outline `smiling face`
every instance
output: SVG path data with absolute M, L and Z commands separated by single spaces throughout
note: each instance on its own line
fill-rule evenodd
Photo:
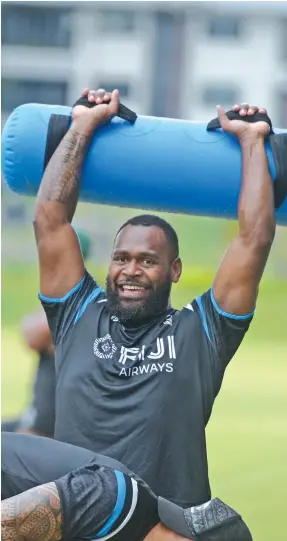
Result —
M 121 321 L 141 322 L 146 319 L 164 311 L 167 307 L 172 283 L 179 280 L 181 272 L 181 261 L 175 255 L 172 247 L 169 243 L 164 231 L 157 226 L 126 225 L 116 237 L 107 279 L 107 304 L 111 313 L 118 316 Z

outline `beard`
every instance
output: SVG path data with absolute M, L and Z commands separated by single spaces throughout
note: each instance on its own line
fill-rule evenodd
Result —
M 121 323 L 136 325 L 144 324 L 146 320 L 151 319 L 160 314 L 166 311 L 168 304 L 172 283 L 170 279 L 166 279 L 162 284 L 156 287 L 150 287 L 148 297 L 141 301 L 137 301 L 131 300 L 129 305 L 126 300 L 124 306 L 118 293 L 119 292 L 113 290 L 109 275 L 106 280 L 106 285 L 107 307 L 111 314 L 117 316 Z M 130 281 L 131 285 L 136 285 L 136 282 Z

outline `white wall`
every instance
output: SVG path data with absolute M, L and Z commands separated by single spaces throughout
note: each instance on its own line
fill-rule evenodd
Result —
M 182 117 L 197 120 L 208 120 L 215 115 L 215 105 L 207 107 L 202 100 L 202 91 L 207 86 L 233 86 L 238 89 L 239 100 L 266 106 L 275 122 L 280 122 L 278 104 L 278 94 L 287 89 L 287 37 L 284 33 L 280 15 L 275 12 L 273 17 L 269 4 L 269 12 L 258 17 L 248 10 L 243 1 L 238 13 L 243 19 L 243 33 L 239 39 L 214 39 L 207 34 L 207 20 L 215 14 L 210 9 L 206 9 L 208 3 L 194 2 L 191 14 L 190 7 L 186 10 L 186 36 L 182 86 L 179 97 L 181 101 L 180 113 Z M 123 100 L 127 105 L 143 114 L 150 114 L 150 107 L 152 91 L 155 27 L 153 15 L 154 3 L 150 2 L 147 9 L 137 11 L 135 31 L 123 35 L 104 34 L 100 31 L 95 3 L 91 3 L 75 13 L 72 20 L 72 47 L 68 50 L 30 47 L 2 46 L 2 77 L 68 81 L 69 85 L 68 100 L 71 104 L 84 86 L 96 87 L 100 81 L 122 82 L 130 84 L 131 92 L 129 99 Z M 218 2 L 216 6 L 216 14 L 226 14 L 226 8 L 232 11 L 232 2 Z M 174 5 L 173 8 L 186 9 L 181 2 L 181 7 Z M 285 39 L 285 59 L 282 53 Z
M 214 116 L 216 103 L 213 107 L 206 108 L 202 101 L 202 89 L 207 86 L 224 86 L 238 88 L 238 100 L 268 107 L 270 114 L 276 118 L 277 112 L 277 92 L 286 80 L 286 65 L 282 60 L 281 51 L 280 20 L 273 18 L 262 18 L 258 20 L 254 17 L 244 19 L 242 36 L 238 39 L 220 39 L 207 36 L 207 20 L 203 18 L 189 18 L 186 47 L 185 80 L 185 96 L 184 103 L 189 104 L 187 115 L 194 120 L 210 119 Z

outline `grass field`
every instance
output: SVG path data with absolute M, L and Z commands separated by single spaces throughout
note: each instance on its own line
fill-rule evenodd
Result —
M 255 319 L 245 340 L 227 371 L 223 387 L 215 404 L 213 414 L 207 430 L 210 474 L 213 495 L 217 495 L 240 510 L 252 530 L 254 541 L 283 541 L 286 537 L 285 517 L 287 496 L 287 469 L 286 465 L 287 435 L 286 419 L 287 411 L 287 335 L 286 330 L 287 282 L 265 281 L 262 286 Z M 37 273 L 33 267 L 4 267 L 2 274 L 2 416 L 18 412 L 28 398 L 28 392 L 35 360 L 24 348 L 18 330 L 18 322 L 26 312 L 38 306 L 37 295 L 38 282 Z M 174 305 L 180 307 L 209 286 L 210 274 L 198 270 L 192 273 L 185 271 L 181 285 L 174 290 Z M 104 273 L 100 271 L 100 282 L 104 277 Z

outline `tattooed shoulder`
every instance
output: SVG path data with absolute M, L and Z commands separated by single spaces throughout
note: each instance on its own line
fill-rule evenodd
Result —
M 59 494 L 55 483 L 49 483 L 29 490 L 11 498 L 1 501 L 1 541 L 58 541 L 62 539 L 62 518 Z

